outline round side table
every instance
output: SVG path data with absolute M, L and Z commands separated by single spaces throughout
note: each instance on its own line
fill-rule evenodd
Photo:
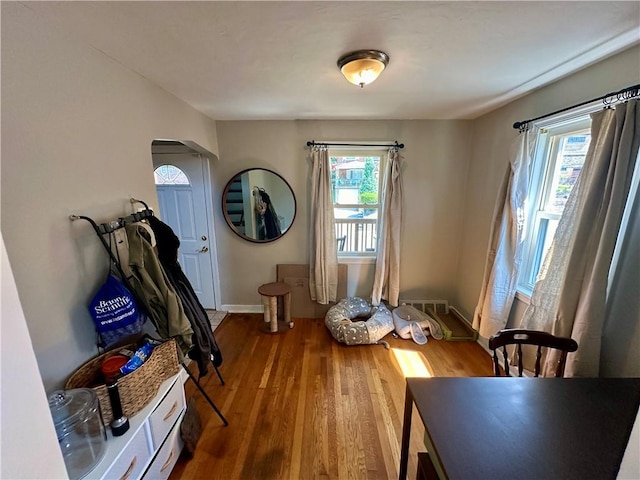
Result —
M 282 296 L 283 300 L 284 321 L 288 323 L 290 329 L 294 326 L 290 313 L 291 307 L 291 290 L 290 286 L 282 282 L 274 282 L 261 285 L 258 289 L 258 293 L 261 295 L 264 308 L 264 319 L 265 323 L 270 323 L 270 332 L 274 333 L 278 331 L 278 298 Z

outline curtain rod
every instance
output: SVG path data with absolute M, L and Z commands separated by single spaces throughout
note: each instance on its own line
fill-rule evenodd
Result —
M 601 100 L 603 100 L 604 105 L 610 105 L 616 102 L 616 101 L 627 100 L 640 95 L 640 84 L 635 84 L 637 85 L 630 86 L 615 92 L 611 92 L 596 98 L 583 102 L 534 118 L 522 121 L 516 122 L 512 125 L 514 129 L 524 129 L 529 123 L 567 111 L 579 107 Z
M 349 143 L 342 143 L 320 142 L 315 142 L 315 140 L 305 142 L 307 147 L 322 146 L 351 146 L 374 147 L 392 147 L 400 149 L 404 149 L 404 144 L 397 141 L 393 144 L 371 144 Z

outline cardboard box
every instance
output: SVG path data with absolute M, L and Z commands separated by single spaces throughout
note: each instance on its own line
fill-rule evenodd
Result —
M 325 305 L 319 304 L 311 300 L 309 289 L 309 265 L 301 264 L 277 264 L 277 281 L 286 283 L 292 288 L 291 303 L 291 315 L 295 318 L 324 318 L 329 308 L 335 304 L 333 302 Z M 338 279 L 337 300 L 347 297 L 347 265 L 338 265 Z

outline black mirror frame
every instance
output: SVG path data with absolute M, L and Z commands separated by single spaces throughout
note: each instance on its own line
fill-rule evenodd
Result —
M 256 167 L 245 169 L 232 176 L 225 186 L 222 195 L 221 207 L 224 218 L 231 231 L 241 238 L 253 243 L 271 243 L 283 237 L 292 227 L 297 214 L 297 202 L 295 194 L 289 183 L 278 173 L 265 168 Z M 231 219 L 227 210 L 227 200 L 230 188 L 236 179 L 244 174 L 255 170 L 261 170 L 273 174 L 279 178 L 289 190 L 293 201 L 293 215 L 289 227 L 277 237 L 269 239 L 262 240 L 251 237 L 244 234 L 238 230 Z

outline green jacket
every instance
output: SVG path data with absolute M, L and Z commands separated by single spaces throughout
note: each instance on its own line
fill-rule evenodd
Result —
M 183 354 L 191 348 L 193 332 L 189 321 L 185 313 L 180 299 L 171 285 L 149 240 L 147 230 L 135 224 L 125 224 L 129 248 L 129 264 L 132 276 L 129 281 L 131 286 L 144 304 L 144 308 L 150 317 L 159 335 L 164 339 L 174 337 Z

